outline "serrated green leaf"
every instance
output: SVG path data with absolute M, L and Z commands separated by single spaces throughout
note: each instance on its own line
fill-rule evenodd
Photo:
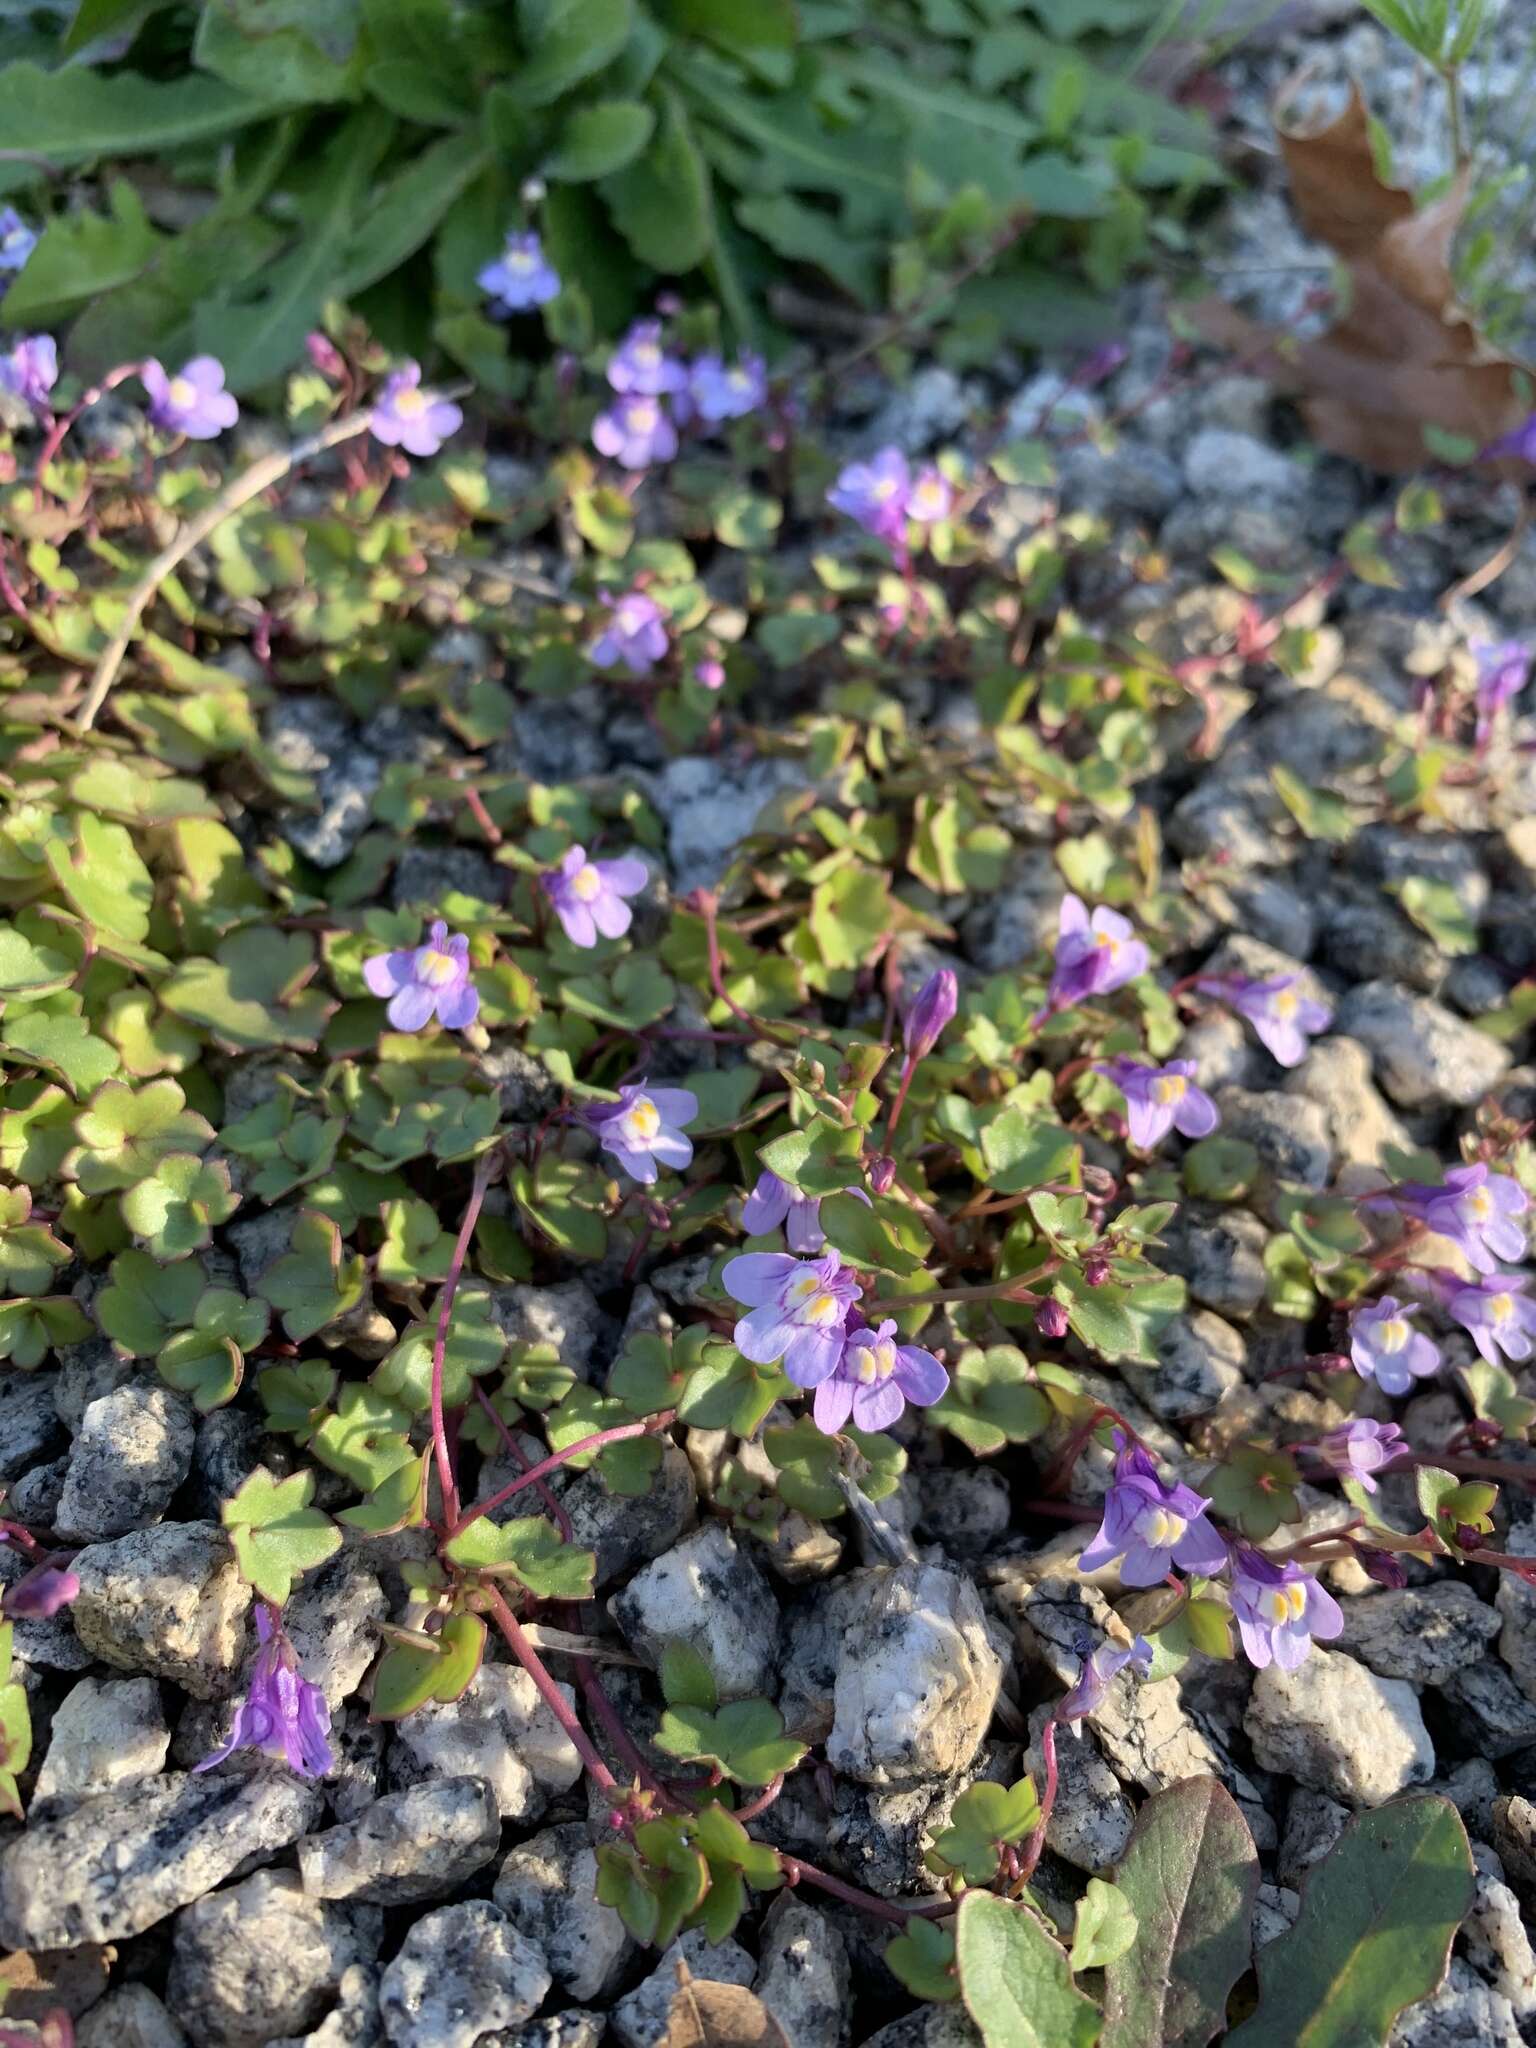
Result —
M 443 1556 L 461 1569 L 512 1577 L 541 1599 L 581 1600 L 591 1597 L 595 1554 L 564 1542 L 551 1522 L 535 1514 L 499 1524 L 482 1515 L 444 1545 Z
M 408 1437 L 410 1413 L 387 1398 L 371 1384 L 352 1382 L 342 1388 L 334 1411 L 314 1430 L 309 1447 L 319 1462 L 351 1481 L 361 1492 L 370 1493 L 413 1457 Z
M 152 1173 L 127 1190 L 122 1197 L 122 1214 L 135 1238 L 160 1260 L 180 1260 L 212 1243 L 212 1229 L 232 1215 L 241 1198 L 232 1189 L 228 1167 L 220 1160 L 204 1160 L 187 1153 L 172 1153 L 159 1159 Z
M 953 1932 L 920 1915 L 909 1916 L 903 1932 L 887 1944 L 882 1958 L 901 1983 L 917 1997 L 934 2002 L 948 2002 L 959 1998 L 959 1988 L 955 1972 L 955 1945 Z
M 241 1575 L 261 1596 L 280 1606 L 286 1601 L 296 1579 L 334 1554 L 342 1542 L 341 1532 L 327 1515 L 309 1505 L 315 1486 L 314 1474 L 302 1471 L 279 1480 L 259 1465 L 221 1509 L 221 1518 L 230 1535 Z

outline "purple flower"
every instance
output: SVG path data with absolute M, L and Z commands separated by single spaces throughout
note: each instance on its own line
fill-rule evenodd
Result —
M 635 1181 L 650 1186 L 657 1179 L 658 1163 L 681 1171 L 693 1158 L 693 1144 L 680 1127 L 698 1115 L 698 1098 L 689 1090 L 677 1088 L 648 1089 L 643 1082 L 622 1087 L 617 1102 L 594 1105 L 583 1112 L 583 1119 L 597 1137 L 599 1143 Z
M 695 663 L 692 673 L 695 681 L 703 687 L 712 691 L 717 691 L 722 688 L 726 679 L 726 673 L 723 663 L 717 658 L 709 657 Z
M 633 914 L 625 900 L 644 889 L 649 878 L 644 862 L 633 856 L 601 861 L 589 861 L 584 847 L 579 844 L 571 846 L 558 868 L 540 877 L 541 886 L 550 900 L 569 940 L 580 949 L 595 946 L 599 934 L 608 938 L 620 938 L 630 927 Z
M 1282 975 L 1261 981 L 1234 974 L 1226 977 L 1204 977 L 1196 984 L 1205 992 L 1220 997 L 1251 1023 L 1257 1036 L 1278 1063 L 1289 1068 L 1300 1064 L 1307 1054 L 1309 1037 L 1326 1030 L 1333 1020 L 1331 1008 L 1298 993 L 1298 975 Z
M 374 403 L 371 431 L 375 439 L 387 446 L 398 447 L 413 457 L 429 457 L 436 454 L 445 440 L 458 431 L 464 418 L 458 405 L 421 389 L 421 369 L 415 361 L 408 361 L 387 377 Z
M 918 472 L 911 485 L 906 504 L 906 517 L 920 525 L 929 526 L 948 520 L 953 508 L 953 490 L 948 480 L 936 467 L 928 466 Z
M 1367 1492 L 1377 1491 L 1375 1474 L 1409 1448 L 1400 1428 L 1394 1423 L 1383 1424 L 1367 1418 L 1358 1418 L 1325 1434 L 1317 1444 L 1319 1455 L 1337 1473 L 1357 1479 Z
M 668 462 L 677 452 L 678 436 L 674 425 L 660 399 L 639 394 L 621 395 L 609 409 L 599 414 L 592 424 L 592 441 L 599 452 L 631 470 L 641 470 L 656 462 Z
M 231 1734 L 223 1746 L 192 1768 L 202 1773 L 225 1761 L 236 1749 L 250 1747 L 284 1760 L 301 1776 L 323 1778 L 336 1767 L 329 1743 L 330 1710 L 322 1690 L 299 1675 L 296 1655 L 279 1622 L 275 1624 L 266 1604 L 255 1611 L 259 1648 L 245 1696 L 237 1709 Z
M 152 424 L 164 431 L 182 434 L 191 439 L 211 439 L 237 422 L 238 408 L 235 398 L 224 390 L 225 371 L 217 359 L 206 355 L 190 359 L 175 377 L 168 376 L 160 362 L 152 358 L 144 363 L 140 375 L 150 399 L 148 416 Z
M 546 304 L 560 293 L 561 279 L 543 253 L 540 237 L 536 232 L 509 233 L 502 256 L 479 271 L 476 282 L 492 298 L 489 310 L 493 317 L 505 317 Z
M 1092 996 L 1111 992 L 1147 970 L 1150 961 L 1146 944 L 1135 938 L 1133 928 L 1126 918 L 1102 906 L 1089 914 L 1081 898 L 1069 893 L 1061 905 L 1054 967 L 1049 986 L 1049 1006 L 1055 1010 Z
M 1230 1598 L 1245 1652 L 1256 1668 L 1266 1668 L 1273 1660 L 1286 1670 L 1295 1669 L 1306 1657 L 1313 1637 L 1329 1641 L 1341 1633 L 1344 1620 L 1337 1603 L 1315 1578 L 1310 1577 L 1294 1561 L 1278 1564 L 1249 1547 L 1241 1546 L 1234 1551 Z
M 11 206 L 0 206 L 0 277 L 21 272 L 37 245 L 39 236 Z
M 1091 1637 L 1078 1642 L 1078 1652 L 1083 1660 L 1077 1681 L 1057 1705 L 1052 1716 L 1057 1722 L 1071 1725 L 1075 1736 L 1081 1738 L 1081 1722 L 1098 1711 L 1114 1678 L 1129 1665 L 1139 1677 L 1145 1677 L 1152 1663 L 1153 1651 L 1146 1639 L 1138 1635 L 1129 1646 L 1118 1646 L 1107 1639 L 1090 1651 Z
M 843 1271 L 837 1250 L 829 1250 L 817 1261 L 800 1261 L 786 1254 L 742 1253 L 728 1262 L 721 1277 L 728 1294 L 751 1311 L 734 1326 L 733 1341 L 743 1356 L 755 1363 L 770 1364 L 782 1360 L 786 1374 L 797 1386 L 816 1387 L 836 1369 L 844 1351 L 846 1318 L 863 1291 L 851 1274 Z
M 907 1402 L 926 1407 L 941 1399 L 948 1389 L 950 1376 L 937 1358 L 920 1347 L 896 1343 L 896 1321 L 887 1319 L 876 1330 L 865 1326 L 851 1332 L 832 1371 L 817 1384 L 812 1417 L 821 1433 L 835 1436 L 851 1418 L 857 1428 L 870 1432 L 886 1429 L 898 1420 Z
M 1174 1060 L 1162 1066 L 1151 1066 L 1121 1055 L 1096 1065 L 1094 1070 L 1108 1079 L 1125 1094 L 1130 1141 L 1139 1149 L 1150 1153 L 1174 1127 L 1190 1139 L 1209 1136 L 1220 1120 L 1211 1096 L 1192 1082 L 1197 1065 L 1191 1060 Z
M 1482 459 L 1508 457 L 1536 465 L 1536 413 L 1531 413 L 1520 426 L 1495 440 L 1481 451 Z
M 631 675 L 648 675 L 656 663 L 664 659 L 670 646 L 662 607 L 643 591 L 631 590 L 615 602 L 609 597 L 611 608 L 605 627 L 588 652 L 594 665 L 606 669 L 620 662 Z
M 907 504 L 911 483 L 906 457 L 894 446 L 881 451 L 868 463 L 856 463 L 845 467 L 827 494 L 828 502 L 875 536 L 897 545 L 904 539 Z
M 904 1048 L 910 1060 L 919 1060 L 929 1054 L 956 1013 L 958 1005 L 958 985 L 955 972 L 942 967 L 928 978 L 909 1010 L 904 1021 Z
M 1532 648 L 1523 641 L 1512 641 L 1474 643 L 1470 650 L 1477 664 L 1476 701 L 1480 717 L 1488 720 L 1520 694 L 1528 677 L 1532 659 Z
M 1410 1320 L 1416 1309 L 1386 1294 L 1374 1302 L 1355 1310 L 1350 1319 L 1351 1359 L 1361 1378 L 1373 1378 L 1386 1394 L 1398 1396 L 1408 1393 L 1414 1380 L 1434 1374 L 1441 1364 L 1439 1349 L 1430 1338 L 1415 1329 Z
M 661 321 L 654 319 L 635 321 L 609 360 L 606 373 L 609 384 L 616 392 L 651 397 L 682 392 L 690 381 L 684 363 L 666 352 L 661 339 Z
M 46 1556 L 0 1597 L 0 1619 L 49 1619 L 76 1598 L 81 1590 L 77 1573 L 67 1568 L 67 1553 L 54 1556 Z
M 1522 1362 L 1531 1358 L 1536 1327 L 1536 1304 L 1524 1294 L 1530 1277 L 1523 1274 L 1496 1274 L 1475 1283 L 1464 1283 L 1449 1274 L 1441 1281 L 1439 1290 L 1447 1312 L 1469 1332 L 1481 1356 L 1490 1364 L 1498 1364 L 1500 1351 L 1512 1361 Z
M 1183 1484 L 1168 1485 L 1159 1479 L 1152 1457 L 1117 1430 L 1115 1438 L 1118 1448 L 1114 1478 L 1106 1495 L 1101 1528 L 1078 1559 L 1081 1570 L 1092 1571 L 1120 1558 L 1120 1578 L 1126 1586 L 1155 1586 L 1167 1576 L 1172 1564 L 1191 1572 L 1212 1576 L 1226 1565 L 1226 1544 L 1205 1517 L 1211 1501 Z
M 1390 1191 L 1386 1199 L 1457 1245 L 1477 1272 L 1489 1275 L 1497 1273 L 1499 1260 L 1512 1263 L 1524 1257 L 1527 1248 L 1524 1232 L 1512 1219 L 1528 1210 L 1530 1201 L 1518 1182 L 1508 1176 L 1491 1174 L 1486 1162 L 1449 1169 L 1442 1185 L 1409 1183 Z
M 767 396 L 766 368 L 761 355 L 749 352 L 728 368 L 718 354 L 710 353 L 697 358 L 689 374 L 688 396 L 693 412 L 706 423 L 715 424 L 749 414 L 762 406 Z
M 742 1227 L 751 1235 L 763 1234 L 784 1224 L 786 1240 L 791 1251 L 800 1255 L 816 1255 L 824 1249 L 825 1237 L 819 1223 L 820 1198 L 806 1195 L 764 1168 L 751 1194 L 744 1201 L 741 1214 Z M 870 1199 L 861 1188 L 851 1187 L 844 1191 L 867 1203 Z
M 49 412 L 49 396 L 57 379 L 58 369 L 56 342 L 50 335 L 20 337 L 6 354 L 0 357 L 0 387 L 27 403 L 40 415 Z
M 366 960 L 363 969 L 364 980 L 373 995 L 390 998 L 386 1017 L 394 1029 L 415 1032 L 435 1016 L 444 1027 L 461 1031 L 473 1023 L 479 1011 L 479 996 L 470 978 L 467 936 L 460 934 L 449 935 L 446 923 L 439 919 L 431 925 L 427 942 L 415 948 L 397 950 Z

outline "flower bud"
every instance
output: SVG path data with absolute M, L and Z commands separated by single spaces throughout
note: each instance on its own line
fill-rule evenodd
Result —
M 333 380 L 340 380 L 345 374 L 345 363 L 339 351 L 326 335 L 318 331 L 311 331 L 306 337 L 306 350 L 313 367 L 323 375 Z
M 718 659 L 708 658 L 696 663 L 693 670 L 694 678 L 700 685 L 713 691 L 719 690 L 723 685 L 726 678 L 724 666 Z
M 895 1180 L 896 1166 L 895 1160 L 887 1155 L 878 1156 L 871 1166 L 869 1175 L 871 1188 L 878 1197 L 888 1193 Z
M 535 206 L 542 202 L 547 194 L 547 188 L 544 180 L 535 175 L 524 180 L 520 188 L 520 199 L 525 206 Z
M 1041 1303 L 1036 1310 L 1034 1323 L 1037 1333 L 1050 1340 L 1059 1340 L 1067 1334 L 1069 1321 L 1067 1309 L 1062 1303 L 1052 1298 Z
M 1454 1541 L 1459 1549 L 1468 1552 L 1475 1552 L 1484 1546 L 1486 1539 L 1486 1533 L 1470 1524 L 1463 1523 L 1456 1526 L 1454 1534 Z
M 910 1059 L 921 1059 L 931 1052 L 945 1028 L 955 1015 L 958 1005 L 958 986 L 955 972 L 944 967 L 929 977 L 908 1012 L 904 1023 L 904 1046 Z
M 1088 1287 L 1097 1288 L 1106 1284 L 1111 1279 L 1111 1269 L 1109 1260 L 1104 1254 L 1096 1252 L 1090 1254 L 1084 1261 L 1082 1269 L 1083 1278 Z
M 1328 1374 L 1354 1370 L 1349 1355 L 1336 1352 L 1308 1354 L 1303 1361 L 1304 1369 L 1311 1372 Z
M 1407 1585 L 1407 1574 L 1403 1562 L 1393 1553 L 1369 1545 L 1356 1545 L 1356 1559 L 1366 1573 L 1375 1583 L 1391 1589 L 1399 1589 Z
M 74 1572 L 50 1562 L 37 1566 L 5 1593 L 0 1609 L 7 1619 L 49 1619 L 79 1595 L 80 1581 Z

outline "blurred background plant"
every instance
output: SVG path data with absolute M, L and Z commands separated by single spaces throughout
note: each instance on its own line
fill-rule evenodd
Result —
M 957 360 L 985 361 L 1002 343 L 1091 339 L 1108 326 L 1107 293 L 1157 245 L 1182 247 L 1191 209 L 1221 181 L 1207 118 L 1138 80 L 1172 31 L 1189 35 L 1189 9 L 1158 0 L 632 0 L 212 0 L 198 8 L 146 0 L 82 0 L 10 23 L 0 85 L 0 192 L 42 236 L 6 298 L 7 327 L 70 329 L 65 359 L 85 376 L 129 354 L 217 354 L 237 392 L 251 392 L 291 367 L 325 300 L 345 299 L 392 348 L 444 355 L 509 396 L 519 380 L 474 280 L 516 226 L 536 226 L 566 287 L 549 318 L 557 342 L 581 350 L 648 308 L 662 279 L 716 298 L 735 337 L 772 347 L 777 322 L 819 302 L 832 316 L 910 306 L 977 255 L 1009 244 L 1008 260 L 980 266 L 949 310 L 944 347 Z M 545 187 L 530 219 L 520 194 Z

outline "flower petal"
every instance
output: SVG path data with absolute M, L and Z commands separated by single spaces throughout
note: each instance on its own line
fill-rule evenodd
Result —
M 722 1271 L 722 1284 L 733 1299 L 749 1307 L 756 1307 L 772 1301 L 775 1305 L 800 1263 L 785 1253 L 745 1253 L 732 1258 Z
M 854 1390 L 851 1383 L 838 1377 L 828 1377 L 817 1387 L 813 1407 L 813 1417 L 816 1427 L 825 1434 L 834 1435 L 840 1431 L 849 1418 L 853 1406 Z
M 918 1406 L 928 1406 L 942 1399 L 949 1386 L 949 1376 L 944 1366 L 933 1354 L 919 1347 L 907 1345 L 897 1347 L 893 1379 L 905 1399 Z

